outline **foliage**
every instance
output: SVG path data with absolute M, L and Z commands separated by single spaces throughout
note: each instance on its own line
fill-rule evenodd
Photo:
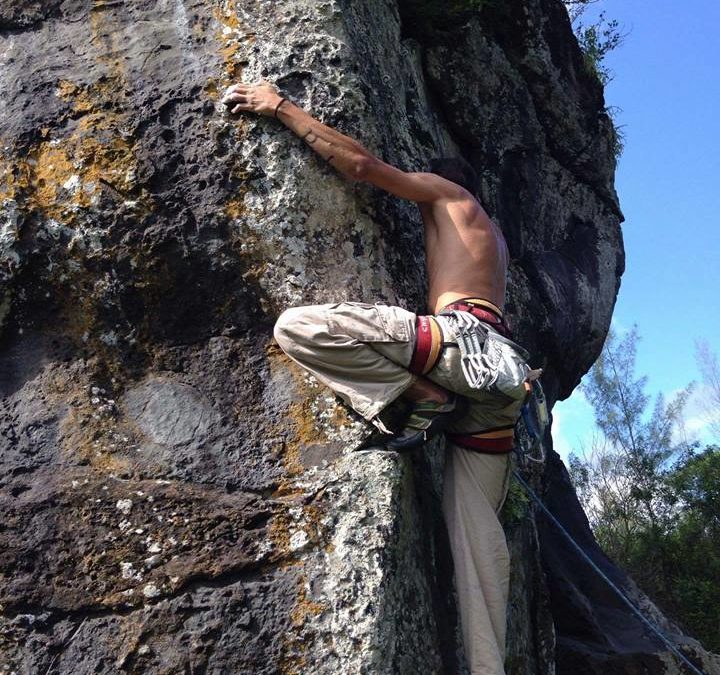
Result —
M 626 34 L 622 30 L 617 19 L 608 20 L 604 11 L 600 12 L 595 20 L 589 23 L 585 22 L 586 11 L 590 5 L 595 4 L 599 0 L 564 0 L 573 29 L 584 58 L 585 67 L 604 87 L 613 79 L 613 74 L 604 61 L 607 54 L 619 47 L 624 41 Z M 625 139 L 623 128 L 617 121 L 620 109 L 615 106 L 608 106 L 605 111 L 612 122 L 612 152 L 617 162 L 624 149 Z
M 612 135 L 611 140 L 612 148 L 612 152 L 616 162 L 622 154 L 625 146 L 625 138 L 624 125 L 617 124 L 619 115 L 622 111 L 618 106 L 607 106 L 605 111 L 610 119 L 612 127 Z
M 606 55 L 621 45 L 625 37 L 621 30 L 617 19 L 607 20 L 605 16 L 605 12 L 601 12 L 597 20 L 593 23 L 585 26 L 580 20 L 573 26 L 584 57 L 586 66 L 590 72 L 595 74 L 603 86 L 607 85 L 613 77 L 612 72 L 604 63 Z
M 667 484 L 670 489 L 669 497 L 675 504 L 677 516 L 672 528 L 667 532 L 665 546 L 672 557 L 674 589 L 671 600 L 674 610 L 691 633 L 699 638 L 708 649 L 715 652 L 720 651 L 720 585 L 717 581 L 720 577 L 720 447 L 712 446 L 697 454 L 690 454 L 681 460 L 667 476 Z
M 716 582 L 720 575 L 720 448 L 711 447 L 701 451 L 681 439 L 682 411 L 691 389 L 687 388 L 668 403 L 659 395 L 652 407 L 645 391 L 646 378 L 634 375 L 638 335 L 635 329 L 621 339 L 610 333 L 602 353 L 581 389 L 593 407 L 600 433 L 583 459 L 571 454 L 570 473 L 598 541 L 605 551 L 632 575 L 644 591 L 711 649 L 720 649 L 720 589 Z
M 529 510 L 529 499 L 523 487 L 515 480 L 511 480 L 508 486 L 508 492 L 502 510 L 502 521 L 505 526 L 511 527 L 520 523 L 526 518 Z
M 618 20 L 614 19 L 607 20 L 605 12 L 601 11 L 594 22 L 587 24 L 583 22 L 589 5 L 596 4 L 599 0 L 564 0 L 565 5 L 575 33 L 586 60 L 586 64 L 591 72 L 595 73 L 604 86 L 612 79 L 612 73 L 604 66 L 603 61 L 607 54 L 621 45 L 626 36 L 621 30 Z

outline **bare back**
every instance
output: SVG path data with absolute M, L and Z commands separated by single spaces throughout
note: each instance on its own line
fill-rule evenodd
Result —
M 429 284 L 428 307 L 436 313 L 446 305 L 461 298 L 477 297 L 491 301 L 502 310 L 505 300 L 508 253 L 507 246 L 501 230 L 488 216 L 477 201 L 465 192 L 466 198 L 454 199 L 443 199 L 419 205 L 425 226 L 425 243 Z

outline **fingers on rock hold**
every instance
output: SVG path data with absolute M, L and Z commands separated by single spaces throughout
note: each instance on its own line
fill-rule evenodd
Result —
M 247 92 L 247 85 L 241 84 L 234 84 L 227 87 L 223 95 L 222 99 L 223 101 L 229 97 L 234 94 L 241 94 Z

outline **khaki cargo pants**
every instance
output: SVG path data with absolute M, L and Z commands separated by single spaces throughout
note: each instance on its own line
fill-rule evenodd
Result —
M 443 511 L 451 545 L 465 653 L 472 675 L 503 675 L 509 572 L 509 556 L 503 529 L 496 516 L 505 498 L 509 473 L 509 456 L 477 453 L 449 444 L 444 477 Z M 296 362 L 333 390 L 361 415 L 370 420 L 405 391 L 417 377 L 408 372 L 415 341 L 416 315 L 399 307 L 361 303 L 341 303 L 293 308 L 282 313 L 275 327 L 275 336 L 281 348 Z M 453 432 L 474 432 L 515 422 L 504 402 L 467 387 L 461 368 L 459 350 L 451 335 L 444 335 L 446 346 L 438 363 L 427 377 L 435 383 L 472 399 L 467 415 L 452 425 Z

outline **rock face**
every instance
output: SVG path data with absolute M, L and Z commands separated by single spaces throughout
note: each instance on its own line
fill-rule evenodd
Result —
M 613 188 L 613 135 L 599 85 L 586 71 L 562 4 L 553 0 L 494 3 L 431 28 L 416 20 L 421 3 L 390 0 L 127 0 L 11 0 L 0 7 L 0 506 L 0 673 L 463 673 L 452 590 L 452 568 L 439 511 L 442 446 L 411 457 L 352 451 L 368 428 L 284 358 L 270 338 L 273 320 L 288 305 L 349 299 L 383 301 L 422 310 L 425 283 L 421 225 L 416 208 L 365 186 L 344 183 L 272 119 L 231 118 L 218 102 L 222 88 L 235 81 L 273 80 L 291 98 L 401 168 L 420 171 L 429 157 L 463 153 L 482 175 L 482 201 L 507 234 L 513 261 L 508 309 L 517 334 L 546 370 L 545 387 L 552 401 L 568 395 L 602 347 L 623 268 L 621 216 Z M 664 651 L 616 608 L 605 589 L 589 578 L 545 522 L 523 509 L 506 517 L 513 569 L 508 666 L 509 673 L 680 672 Z M 559 458 L 551 452 L 548 466 L 533 473 L 534 483 L 592 549 L 594 545 Z M 711 669 L 710 657 L 689 641 L 689 652 Z M 605 567 L 628 585 L 608 560 Z

